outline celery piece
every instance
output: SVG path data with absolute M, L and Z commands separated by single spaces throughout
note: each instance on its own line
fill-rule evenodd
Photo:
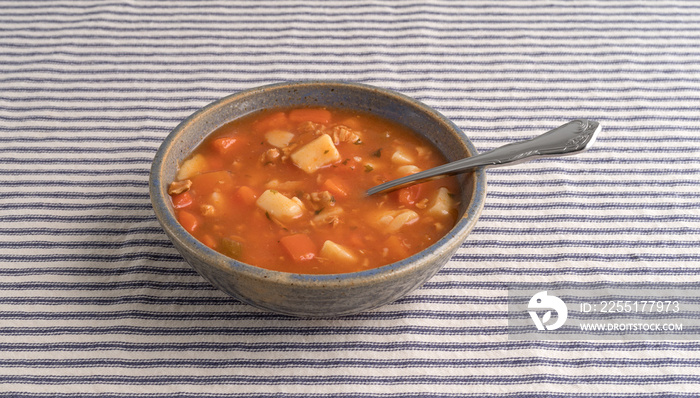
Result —
M 243 249 L 243 244 L 236 240 L 228 238 L 222 238 L 220 242 L 220 252 L 225 255 L 234 259 L 238 260 L 241 258 Z

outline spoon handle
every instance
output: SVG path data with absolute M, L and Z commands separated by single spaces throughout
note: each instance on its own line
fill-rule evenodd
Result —
M 508 144 L 488 152 L 469 157 L 378 185 L 368 190 L 366 195 L 371 195 L 381 192 L 393 190 L 414 184 L 465 172 L 477 167 L 498 167 L 518 163 L 537 158 L 544 157 L 572 155 L 587 150 L 593 143 L 601 127 L 599 123 L 595 121 L 579 119 L 570 122 L 531 139 Z

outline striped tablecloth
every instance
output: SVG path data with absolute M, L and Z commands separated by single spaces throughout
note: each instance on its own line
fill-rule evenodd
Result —
M 507 337 L 507 284 L 542 286 L 553 282 L 700 283 L 700 169 L 700 1 L 414 1 L 126 1 L 35 1 L 0 1 L 0 397 L 106 396 L 110 397 L 347 396 L 378 397 L 420 396 L 635 397 L 700 394 L 700 341 L 515 341 Z M 150 163 L 163 138 L 187 115 L 221 97 L 269 82 L 328 78 L 366 83 L 398 91 L 433 106 L 462 128 L 481 151 L 535 135 L 575 118 L 597 119 L 605 127 L 594 148 L 581 156 L 541 160 L 509 168 L 490 170 L 488 201 L 477 227 L 447 266 L 420 289 L 390 306 L 346 318 L 305 320 L 267 313 L 242 304 L 212 288 L 184 262 L 164 235 L 151 210 L 147 188 Z

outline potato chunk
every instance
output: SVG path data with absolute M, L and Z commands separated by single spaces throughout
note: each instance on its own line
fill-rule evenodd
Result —
M 401 177 L 410 175 L 415 174 L 421 171 L 421 169 L 414 165 L 405 165 L 397 168 L 397 172 Z
M 325 166 L 331 164 L 340 160 L 340 155 L 335 146 L 332 139 L 329 135 L 324 134 L 305 145 L 291 155 L 291 158 L 295 165 L 308 173 L 312 173 Z
M 282 130 L 271 130 L 265 134 L 265 138 L 268 143 L 273 146 L 279 148 L 283 148 L 289 145 L 289 144 L 294 137 L 294 134 L 290 132 Z
M 270 216 L 282 222 L 287 222 L 300 217 L 303 215 L 303 209 L 297 202 L 276 191 L 267 189 L 257 200 L 256 205 L 263 210 Z
M 196 154 L 196 155 L 182 163 L 178 171 L 176 178 L 178 180 L 184 180 L 192 177 L 205 171 L 208 166 L 208 163 L 205 157 L 201 154 Z
M 452 198 L 447 188 L 441 186 L 438 190 L 433 201 L 429 206 L 427 213 L 434 216 L 445 216 L 449 215 L 452 209 L 455 208 L 455 202 Z
M 330 240 L 326 240 L 323 245 L 320 251 L 320 254 L 323 258 L 340 263 L 346 264 L 353 263 L 357 261 L 357 257 L 353 254 L 351 250 Z
M 407 149 L 401 147 L 396 149 L 391 158 L 392 162 L 399 164 L 410 164 L 414 163 L 413 156 L 409 153 Z

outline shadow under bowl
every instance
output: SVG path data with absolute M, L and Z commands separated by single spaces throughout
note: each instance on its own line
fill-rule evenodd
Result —
M 199 110 L 185 120 L 168 135 L 155 155 L 150 174 L 150 197 L 157 219 L 177 250 L 196 271 L 216 287 L 243 302 L 259 308 L 283 314 L 304 317 L 331 317 L 354 314 L 393 302 L 421 285 L 435 274 L 451 257 L 465 240 L 477 221 L 483 207 L 486 194 L 486 176 L 483 168 L 458 176 L 462 188 L 460 200 L 459 218 L 456 224 L 443 238 L 424 250 L 404 260 L 366 271 L 341 274 L 301 274 L 272 271 L 237 261 L 212 250 L 190 235 L 177 221 L 166 189 L 175 178 L 179 164 L 209 135 L 223 125 L 248 114 L 265 109 L 296 107 L 323 107 L 348 109 L 371 113 L 404 125 L 426 138 L 441 151 L 449 162 L 477 154 L 476 149 L 461 130 L 444 116 L 419 101 L 392 91 L 363 84 L 331 81 L 309 81 L 273 84 L 243 91 L 221 99 Z

